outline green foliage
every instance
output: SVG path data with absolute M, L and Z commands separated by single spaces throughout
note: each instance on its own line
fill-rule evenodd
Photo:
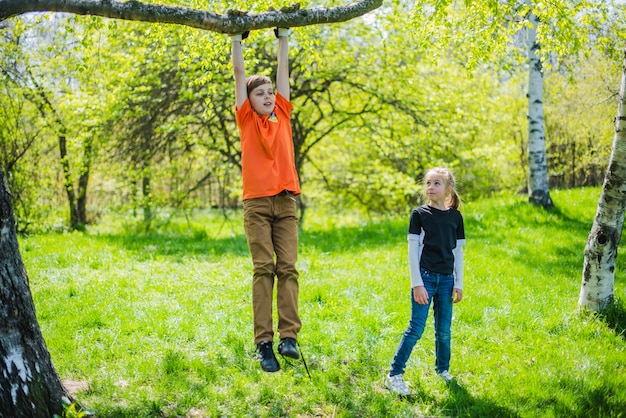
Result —
M 75 403 L 72 403 L 65 399 L 64 398 L 63 407 L 63 411 L 62 415 L 54 414 L 52 418 L 83 418 L 93 416 L 93 412 L 84 410 L 79 406 Z
M 349 211 L 327 214 L 311 209 L 299 242 L 300 308 L 304 326 L 298 338 L 313 377 L 310 381 L 302 365 L 296 362 L 275 374 L 262 373 L 254 356 L 250 294 L 251 265 L 240 215 L 201 211 L 186 219 L 173 218 L 167 227 L 144 235 L 126 228 L 121 214 L 87 228 L 87 232 L 36 235 L 20 238 L 20 247 L 27 270 L 40 324 L 53 361 L 62 378 L 86 382 L 88 387 L 75 396 L 101 417 L 254 416 L 456 416 L 479 417 L 593 416 L 616 417 L 626 408 L 624 316 L 620 314 L 607 317 L 577 315 L 576 308 L 581 279 L 582 255 L 600 192 L 596 187 L 552 192 L 556 208 L 550 212 L 527 204 L 526 197 L 503 193 L 488 199 L 465 202 L 463 208 L 467 237 L 464 300 L 454 308 L 452 371 L 459 383 L 446 387 L 433 372 L 434 350 L 432 319 L 409 361 L 406 377 L 415 396 L 402 400 L 387 392 L 383 379 L 410 316 L 406 237 L 408 214 L 370 222 Z M 624 262 L 618 257 L 616 276 L 616 300 L 624 300 Z
M 160 227 L 171 215 L 208 207 L 237 208 L 241 202 L 239 142 L 233 111 L 233 87 L 228 36 L 182 27 L 103 19 L 96 17 L 48 14 L 16 19 L 2 42 L 2 68 L 29 69 L 32 79 L 20 83 L 8 82 L 3 72 L 3 94 L 0 100 L 0 145 L 4 151 L 2 164 L 15 197 L 14 203 L 22 231 L 64 229 L 69 220 L 68 192 L 86 190 L 88 223 L 113 213 L 131 211 L 143 230 Z M 356 210 L 369 218 L 402 213 L 419 201 L 422 174 L 433 165 L 446 165 L 461 178 L 461 195 L 469 200 L 503 190 L 519 190 L 526 186 L 526 112 L 524 105 L 526 70 L 510 50 L 522 50 L 524 17 L 532 5 L 513 7 L 513 3 L 432 1 L 417 3 L 389 2 L 373 13 L 346 23 L 295 28 L 290 35 L 294 142 L 305 206 L 326 210 Z M 597 185 L 605 169 L 612 126 L 606 117 L 615 103 L 604 99 L 602 91 L 615 92 L 618 69 L 599 54 L 620 41 L 617 32 L 596 33 L 604 21 L 612 30 L 620 21 L 622 9 L 609 10 L 602 4 L 557 1 L 550 9 L 539 3 L 533 6 L 545 21 L 545 54 L 565 50 L 554 73 L 546 74 L 546 117 L 549 164 L 553 186 Z M 243 45 L 249 72 L 274 73 L 276 41 L 271 31 L 254 31 Z M 201 2 L 196 1 L 168 2 L 220 12 L 233 8 L 266 11 L 271 2 Z M 51 103 L 41 116 L 33 84 L 40 85 Z M 585 30 L 599 40 L 577 56 Z M 68 156 L 59 160 L 59 134 L 65 135 Z M 302 7 L 324 7 L 327 3 L 303 3 Z
M 590 59 L 581 58 L 573 60 L 568 66 L 576 71 L 578 82 L 572 80 L 565 72 L 555 72 L 547 76 L 545 94 L 548 168 L 552 187 L 567 187 L 596 186 L 602 184 L 613 141 L 614 127 L 612 123 L 608 123 L 608 115 L 613 115 L 617 112 L 620 65 L 618 61 L 610 60 L 595 51 L 590 55 Z
M 408 21 L 412 29 L 411 39 L 424 48 L 434 49 L 433 56 L 455 56 L 470 69 L 479 68 L 482 63 L 497 64 L 510 71 L 525 60 L 525 30 L 528 25 L 530 12 L 538 17 L 541 23 L 538 28 L 537 39 L 542 48 L 537 52 L 542 58 L 544 67 L 551 67 L 555 56 L 562 59 L 590 51 L 590 46 L 595 44 L 610 54 L 623 36 L 623 5 L 615 5 L 611 2 L 588 0 L 556 0 L 549 3 L 538 1 L 499 2 L 495 1 L 486 2 L 469 0 L 461 2 L 433 0 L 416 3 L 412 11 L 403 3 L 396 3 L 392 14 L 400 20 Z

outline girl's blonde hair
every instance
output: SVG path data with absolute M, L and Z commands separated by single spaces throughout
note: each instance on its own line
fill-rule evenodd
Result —
M 457 185 L 456 179 L 453 173 L 449 169 L 441 167 L 435 167 L 427 170 L 424 177 L 425 181 L 430 175 L 439 175 L 443 177 L 445 184 L 449 187 L 451 191 L 450 196 L 450 207 L 457 209 L 461 206 L 461 199 L 456 189 Z

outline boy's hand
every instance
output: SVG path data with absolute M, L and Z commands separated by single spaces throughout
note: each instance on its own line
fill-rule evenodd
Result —
M 230 9 L 225 13 L 230 16 L 246 16 L 248 13 L 248 11 L 242 10 Z
M 274 31 L 276 38 L 283 37 L 287 37 L 289 33 L 289 28 L 275 28 Z
M 231 41 L 241 41 L 249 36 L 250 31 L 246 31 L 241 34 L 238 34 L 230 35 Z
M 299 10 L 301 6 L 300 3 L 295 3 L 290 6 L 284 6 L 280 8 L 280 11 L 283 13 L 291 13 L 295 12 Z

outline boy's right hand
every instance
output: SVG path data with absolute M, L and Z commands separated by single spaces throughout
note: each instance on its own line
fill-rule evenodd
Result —
M 246 31 L 240 34 L 232 34 L 230 35 L 231 41 L 240 41 L 240 42 L 245 39 L 249 36 L 250 31 Z
M 275 27 L 274 32 L 276 38 L 283 37 L 287 37 L 289 33 L 289 28 L 276 28 Z

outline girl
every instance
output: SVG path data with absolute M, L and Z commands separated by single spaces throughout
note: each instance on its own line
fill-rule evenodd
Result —
M 391 391 L 405 396 L 410 394 L 403 378 L 405 367 L 413 348 L 423 333 L 431 302 L 433 303 L 435 335 L 436 363 L 436 373 L 447 382 L 453 379 L 449 372 L 452 310 L 452 305 L 461 301 L 462 297 L 463 265 L 463 247 L 465 243 L 464 226 L 462 215 L 458 210 L 460 199 L 455 189 L 456 181 L 452 173 L 446 168 L 432 168 L 425 173 L 425 190 L 428 203 L 413 210 L 411 214 L 408 235 L 408 256 L 412 289 L 411 294 L 412 307 L 410 323 L 401 340 L 393 360 L 388 376 L 388 386 Z

